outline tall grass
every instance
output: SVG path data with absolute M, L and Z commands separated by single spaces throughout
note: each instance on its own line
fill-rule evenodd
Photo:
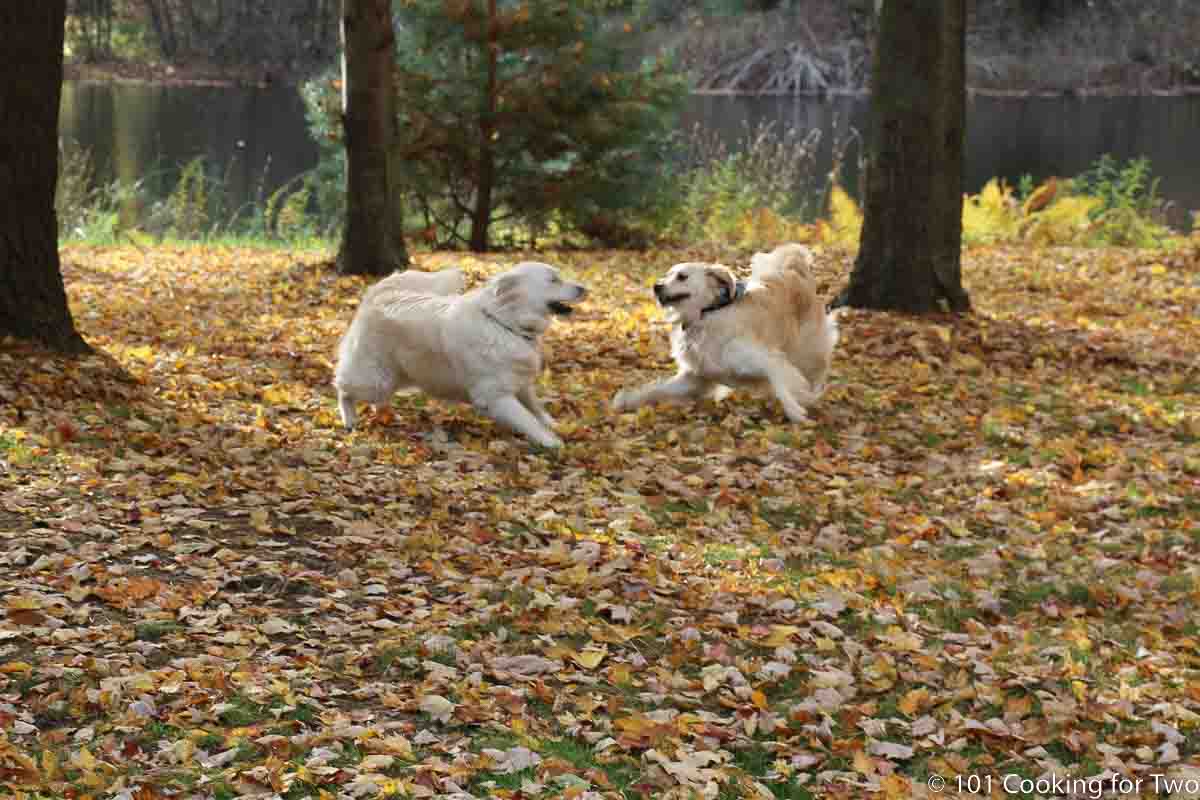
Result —
M 97 181 L 95 163 L 89 151 L 75 144 L 60 141 L 56 206 L 60 240 L 105 243 L 144 239 L 203 242 L 232 239 L 284 244 L 330 239 L 341 223 L 341 214 L 321 211 L 313 173 L 301 174 L 270 192 L 266 185 L 269 161 L 248 199 L 239 200 L 232 188 L 231 164 L 221 173 L 203 156 L 194 158 L 177 170 L 157 170 L 136 181 Z M 154 194 L 149 187 L 164 178 L 171 188 L 164 194 Z
M 856 246 L 857 235 L 846 220 L 860 213 L 840 186 L 844 165 L 854 143 L 862 153 L 860 135 L 853 130 L 832 144 L 832 169 L 822 174 L 817 154 L 822 132 L 763 124 L 745 127 L 740 138 L 732 142 L 698 125 L 677 140 L 674 159 L 662 171 L 654 205 L 636 225 L 648 235 L 637 244 L 702 243 L 741 249 L 768 247 L 783 241 L 827 241 L 831 235 L 840 244 Z M 265 167 L 249 200 L 235 202 L 230 172 L 216 173 L 203 158 L 193 159 L 172 175 L 173 188 L 155 200 L 146 187 L 164 175 L 151 174 L 136 182 L 97 182 L 93 159 L 86 150 L 60 143 L 60 166 L 56 200 L 60 240 L 99 243 L 174 241 L 256 243 L 266 245 L 330 245 L 340 230 L 343 210 L 341 182 L 307 172 L 268 192 Z M 967 243 L 1010 241 L 1151 247 L 1163 246 L 1175 235 L 1163 223 L 1164 207 L 1149 162 L 1142 158 L 1123 163 L 1105 156 L 1076 178 L 1035 188 L 1029 180 L 1013 190 L 997 179 L 964 203 L 964 239 Z M 571 243 L 566 235 L 542 241 L 548 245 Z M 418 232 L 409 231 L 410 244 L 422 245 Z
M 855 131 L 833 145 L 834 167 L 827 175 L 819 172 L 818 149 L 823 135 L 819 129 L 784 128 L 773 122 L 764 122 L 753 128 L 747 122 L 740 137 L 731 142 L 697 125 L 683 144 L 682 166 L 673 179 L 675 198 L 669 208 L 664 229 L 667 236 L 675 240 L 721 242 L 735 245 L 756 246 L 803 237 L 803 226 L 825 213 L 832 184 L 837 180 L 849 143 L 858 137 Z

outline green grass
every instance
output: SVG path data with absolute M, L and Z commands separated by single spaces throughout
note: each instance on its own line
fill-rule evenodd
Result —
M 183 631 L 185 627 L 172 621 L 151 621 L 135 625 L 135 638 L 138 640 L 155 642 L 172 633 Z

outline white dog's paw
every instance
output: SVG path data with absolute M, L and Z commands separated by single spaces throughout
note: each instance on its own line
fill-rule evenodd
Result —
M 619 413 L 627 412 L 633 409 L 634 405 L 632 392 L 625 390 L 621 390 L 611 399 L 611 407 Z
M 538 437 L 536 440 L 536 444 L 543 448 L 552 449 L 558 449 L 562 447 L 564 443 L 562 439 L 556 435 L 551 433 L 551 434 Z
M 357 414 L 354 401 L 348 397 L 344 396 L 339 396 L 339 412 L 344 428 L 347 432 L 351 431 L 355 428 L 357 421 Z
M 795 407 L 785 407 L 785 414 L 791 423 L 798 423 L 807 422 L 809 417 L 805 408 L 800 405 Z

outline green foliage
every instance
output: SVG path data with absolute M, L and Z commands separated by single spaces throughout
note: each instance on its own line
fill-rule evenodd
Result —
M 1095 198 L 1100 202 L 1091 212 L 1096 236 L 1102 243 L 1132 246 L 1156 246 L 1170 235 L 1166 228 L 1153 221 L 1153 215 L 1160 210 L 1162 202 L 1157 192 L 1160 179 L 1152 177 L 1150 161 L 1145 157 L 1132 159 L 1123 164 L 1106 153 L 1086 171 L 1070 181 L 1068 189 L 1072 194 Z
M 820 131 L 791 128 L 780 132 L 773 123 L 764 123 L 752 130 L 748 126 L 741 140 L 732 148 L 720 139 L 696 126 L 686 147 L 686 164 L 670 183 L 671 194 L 659 208 L 668 237 L 681 241 L 713 241 L 754 246 L 772 241 L 803 238 L 798 226 L 816 214 L 816 192 L 808 202 L 802 199 L 801 186 L 813 184 Z
M 97 184 L 93 159 L 89 150 L 59 140 L 59 168 L 56 187 L 55 206 L 59 239 L 83 239 L 91 241 L 109 243 L 117 239 L 122 229 L 122 209 L 134 207 L 142 190 L 141 182 L 131 184 L 114 181 L 104 184 Z
M 166 206 L 173 222 L 173 232 L 181 238 L 190 239 L 200 238 L 208 229 L 210 216 L 208 207 L 209 197 L 204 156 L 198 156 L 185 165 L 178 182 L 166 201 Z
M 237 208 L 231 198 L 229 175 L 210 174 L 203 156 L 186 163 L 165 199 L 152 203 L 146 183 L 172 179 L 161 171 L 143 176 L 138 182 L 97 183 L 92 157 L 88 150 L 60 142 L 58 179 L 55 204 L 60 241 L 115 242 L 147 233 L 158 237 L 184 240 L 243 239 L 292 242 L 313 240 L 327 234 L 332 226 L 328 216 L 320 214 L 321 184 L 313 172 L 298 176 L 267 196 L 260 181 L 256 199 Z
M 583 232 L 602 239 L 620 238 L 654 199 L 657 176 L 665 157 L 674 112 L 683 96 L 684 85 L 658 61 L 632 63 L 633 29 L 609 21 L 598 4 L 543 0 L 503 1 L 491 4 L 475 0 L 416 0 L 397 8 L 397 139 L 393 153 L 410 212 L 435 245 L 452 246 L 497 239 L 510 243 L 555 233 Z M 314 136 L 329 156 L 329 145 L 341 139 L 335 81 L 311 83 L 305 92 Z M 342 171 L 340 163 L 323 166 L 323 176 Z
M 346 216 L 345 177 L 346 162 L 341 123 L 340 82 L 332 70 L 322 76 L 304 83 L 301 88 L 301 94 L 305 107 L 308 129 L 318 148 L 318 165 L 311 171 L 313 203 L 317 210 L 320 233 L 331 234 L 339 226 Z
M 1086 171 L 1072 179 L 1069 189 L 1074 194 L 1096 197 L 1104 202 L 1097 212 L 1097 216 L 1112 209 L 1127 208 L 1142 214 L 1148 214 L 1155 210 L 1160 202 L 1157 192 L 1159 179 L 1151 177 L 1151 165 L 1147 158 L 1135 158 L 1123 164 L 1109 154 L 1105 154 Z

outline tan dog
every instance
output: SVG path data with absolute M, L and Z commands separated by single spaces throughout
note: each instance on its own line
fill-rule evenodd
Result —
M 751 280 L 741 284 L 730 270 L 722 265 L 691 262 L 675 265 L 654 287 L 655 296 L 674 324 L 670 341 L 679 372 L 672 378 L 632 390 L 621 390 L 612 401 L 617 411 L 631 411 L 645 404 L 667 401 L 692 401 L 722 392 L 725 386 L 769 386 L 792 422 L 806 418 L 804 407 L 815 403 L 823 393 L 838 332 L 835 313 L 827 313 L 816 293 L 811 273 L 812 256 L 808 248 L 797 244 L 786 244 L 753 256 Z

